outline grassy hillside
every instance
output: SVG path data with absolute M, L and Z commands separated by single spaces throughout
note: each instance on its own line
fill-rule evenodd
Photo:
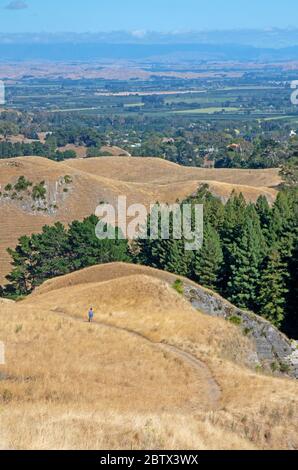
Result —
M 43 225 L 59 221 L 66 223 L 93 214 L 100 201 L 114 203 L 119 195 L 126 195 L 129 203 L 142 203 L 148 206 L 155 201 L 173 203 L 195 193 L 200 183 L 208 182 L 211 191 L 224 199 L 228 198 L 233 190 L 243 193 L 247 200 L 256 200 L 260 194 L 265 195 L 271 203 L 276 195 L 276 187 L 280 181 L 277 170 L 209 170 L 182 167 L 156 158 L 143 158 L 113 157 L 78 160 L 72 160 L 62 163 L 58 163 L 39 157 L 24 157 L 0 161 L 0 216 L 3 221 L 0 227 L 0 284 L 5 281 L 5 276 L 10 270 L 10 260 L 6 252 L 7 247 L 14 248 L 20 236 L 40 231 Z M 36 202 L 25 192 L 6 191 L 7 184 L 14 186 L 20 176 L 25 176 L 34 186 L 44 182 L 46 193 L 41 207 L 37 207 Z M 64 180 L 67 175 L 67 184 Z
M 127 265 L 114 264 L 92 268 L 49 281 L 24 301 L 18 303 L 0 302 L 1 339 L 6 344 L 6 365 L 0 368 L 0 395 L 1 407 L 0 424 L 0 448 L 61 448 L 181 449 L 185 448 L 216 449 L 297 448 L 297 384 L 294 380 L 274 378 L 257 373 L 246 366 L 248 355 L 253 352 L 253 345 L 238 327 L 220 319 L 209 317 L 193 309 L 189 303 L 171 287 L 174 276 L 154 270 Z M 91 305 L 95 308 L 95 323 L 91 325 L 86 322 L 86 314 Z

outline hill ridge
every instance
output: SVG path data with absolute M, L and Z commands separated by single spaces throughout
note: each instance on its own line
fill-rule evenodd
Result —
M 174 203 L 195 193 L 201 184 L 208 183 L 212 192 L 225 201 L 233 191 L 242 192 L 247 199 L 255 201 L 259 195 L 264 194 L 270 202 L 274 202 L 277 192 L 272 186 L 278 185 L 280 181 L 277 170 L 208 170 L 184 167 L 158 158 L 128 157 L 103 157 L 92 159 L 70 160 L 59 163 L 40 157 L 20 157 L 0 160 L 0 216 L 3 222 L 0 226 L 0 284 L 5 283 L 5 276 L 10 270 L 10 259 L 5 250 L 9 247 L 14 248 L 20 236 L 40 232 L 44 224 L 52 224 L 58 221 L 67 224 L 76 219 L 81 219 L 94 213 L 97 206 L 102 202 L 115 204 L 119 195 L 127 195 L 128 205 L 136 203 L 144 204 L 147 208 L 158 201 L 162 203 Z M 14 186 L 20 176 L 24 176 L 31 182 L 37 185 L 44 181 L 45 199 L 41 201 L 33 200 L 31 196 L 21 193 L 14 194 L 14 189 L 6 194 L 5 187 L 10 184 Z
M 104 284 L 116 279 L 128 279 L 137 276 L 145 276 L 160 280 L 171 287 L 178 278 L 183 282 L 184 298 L 196 309 L 208 315 L 227 320 L 239 318 L 241 328 L 249 334 L 255 343 L 255 354 L 250 355 L 249 362 L 252 367 L 261 364 L 268 371 L 275 362 L 277 369 L 283 370 L 294 378 L 298 378 L 298 343 L 288 338 L 267 320 L 253 313 L 238 308 L 216 293 L 188 279 L 178 275 L 145 266 L 116 262 L 91 267 L 47 281 L 34 291 L 32 295 L 37 296 L 80 285 L 95 285 L 99 282 Z
M 138 266 L 113 263 L 92 268 L 47 282 L 38 292 L 17 303 L 0 302 L 0 323 L 1 339 L 6 345 L 6 366 L 0 366 L 0 401 L 3 405 L 0 420 L 1 439 L 0 446 L 4 448 L 109 449 L 153 448 L 166 449 L 288 449 L 297 448 L 297 381 L 284 377 L 274 377 L 249 367 L 250 357 L 255 351 L 252 339 L 244 335 L 241 328 L 223 319 L 206 315 L 173 289 L 173 275 Z M 88 324 L 87 313 L 92 304 L 95 312 L 95 324 Z M 193 283 L 189 283 L 191 289 L 200 288 Z

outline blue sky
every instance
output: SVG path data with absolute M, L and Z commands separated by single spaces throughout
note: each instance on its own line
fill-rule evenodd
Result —
M 64 31 L 79 32 L 85 32 L 125 30 L 133 31 L 152 30 L 156 31 L 195 30 L 204 30 L 238 28 L 298 27 L 297 6 L 297 0 L 172 0 L 0 0 L 0 32 L 60 32 Z

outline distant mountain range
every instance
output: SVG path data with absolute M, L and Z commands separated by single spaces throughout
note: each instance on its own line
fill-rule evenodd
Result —
M 255 30 L 237 30 L 198 32 L 182 32 L 162 33 L 141 31 L 127 32 L 123 31 L 106 33 L 62 33 L 56 34 L 44 33 L 0 34 L 0 55 L 2 61 L 17 60 L 113 60 L 122 59 L 126 60 L 187 61 L 231 60 L 246 61 L 298 60 L 298 29 L 290 29 L 284 30 L 272 29 L 267 31 Z
M 110 60 L 145 61 L 153 63 L 177 63 L 219 61 L 258 61 L 262 62 L 279 61 L 290 61 L 298 59 L 298 46 L 291 47 L 280 49 L 269 49 L 231 44 L 218 45 L 206 44 L 127 44 L 121 43 L 117 44 L 109 43 L 79 43 L 65 42 L 63 43 L 46 43 L 0 44 L 0 53 L 1 61 L 32 61 L 36 60 L 65 61 L 108 61 Z
M 165 33 L 149 31 L 134 31 L 130 32 L 124 31 L 89 33 L 26 33 L 14 34 L 0 33 L 0 44 L 19 44 L 23 43 L 35 44 L 80 43 L 128 44 L 126 43 L 141 44 L 232 44 L 251 46 L 259 48 L 285 48 L 298 45 L 298 28 L 281 29 L 274 28 L 265 30 L 216 30 L 197 32 L 193 31 L 185 32 L 171 32 Z

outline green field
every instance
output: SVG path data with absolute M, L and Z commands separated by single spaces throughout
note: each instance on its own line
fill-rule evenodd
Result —
M 189 109 L 183 110 L 179 110 L 173 111 L 173 113 L 178 114 L 213 114 L 223 112 L 236 112 L 241 110 L 241 108 L 233 107 L 208 107 L 206 108 Z
M 135 103 L 130 103 L 124 104 L 124 108 L 129 108 L 140 107 L 144 107 L 145 104 L 142 102 L 137 102 Z
M 183 103 L 190 104 L 188 105 L 195 104 L 201 104 L 218 103 L 220 104 L 229 101 L 235 102 L 238 99 L 235 97 L 226 97 L 215 96 L 193 97 L 188 97 L 188 96 L 184 98 L 178 97 L 173 97 L 165 100 L 166 105 L 173 105 Z

